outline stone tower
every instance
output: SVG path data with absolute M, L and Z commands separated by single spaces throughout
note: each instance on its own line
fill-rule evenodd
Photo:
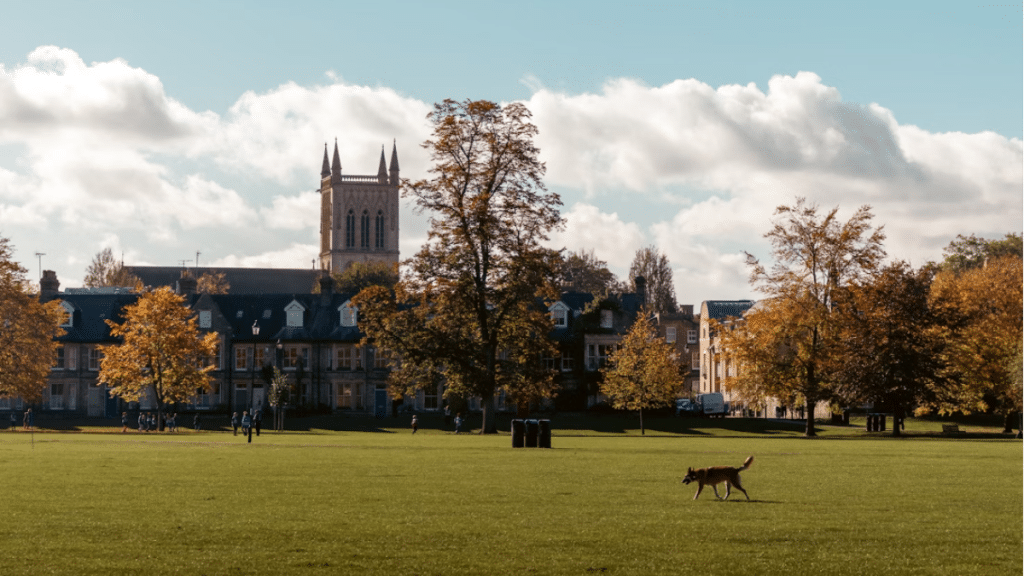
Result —
M 393 147 L 389 169 L 386 160 L 383 146 L 377 175 L 343 175 L 337 142 L 335 142 L 333 159 L 329 161 L 326 143 L 321 176 L 321 236 L 320 263 L 321 269 L 339 273 L 355 262 L 379 261 L 393 263 L 399 262 L 399 168 L 396 143 Z

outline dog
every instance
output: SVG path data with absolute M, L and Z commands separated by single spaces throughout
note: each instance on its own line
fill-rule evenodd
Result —
M 731 492 L 731 487 L 734 486 L 743 493 L 749 502 L 749 496 L 741 485 L 739 473 L 749 468 L 753 460 L 753 456 L 749 456 L 740 468 L 721 466 L 697 469 L 690 468 L 682 481 L 685 485 L 691 482 L 698 482 L 698 488 L 693 500 L 697 499 L 706 485 L 710 484 L 715 492 L 715 496 L 723 500 L 728 499 Z M 720 497 L 717 491 L 717 484 L 726 482 L 726 494 L 724 498 Z

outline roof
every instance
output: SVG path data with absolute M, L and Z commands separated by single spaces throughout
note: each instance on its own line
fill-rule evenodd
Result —
M 706 309 L 706 319 L 711 320 L 721 320 L 730 317 L 739 317 L 756 303 L 752 300 L 736 300 L 728 301 L 710 300 L 702 302 L 702 311 L 701 320 L 705 318 L 704 312 Z
M 222 273 L 229 286 L 229 294 L 310 294 L 317 280 L 321 274 L 321 270 L 305 269 L 250 268 L 215 267 L 193 267 L 187 269 L 194 279 L 208 273 Z M 125 266 L 129 271 L 139 277 L 144 285 L 156 287 L 161 286 L 175 287 L 184 269 L 177 266 Z

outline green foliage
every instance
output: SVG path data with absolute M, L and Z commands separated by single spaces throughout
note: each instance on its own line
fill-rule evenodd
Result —
M 969 236 L 959 235 L 943 250 L 944 260 L 940 266 L 943 270 L 955 273 L 959 273 L 971 269 L 981 267 L 987 259 L 995 259 L 1007 256 L 1013 256 L 1019 259 L 1024 257 L 1024 246 L 1021 233 L 1007 233 L 1002 240 L 990 240 L 976 237 L 973 233 Z
M 618 409 L 635 410 L 640 414 L 641 434 L 644 434 L 643 410 L 670 405 L 681 392 L 680 366 L 675 357 L 673 346 L 658 336 L 649 311 L 643 309 L 615 352 L 610 355 L 607 366 L 602 368 L 603 380 L 601 384 L 601 393 L 608 397 L 612 406 Z
M 398 265 L 379 261 L 369 261 L 367 262 L 355 262 L 342 272 L 332 272 L 331 276 L 335 283 L 335 290 L 340 293 L 348 293 L 355 294 L 366 288 L 373 286 L 379 286 L 392 289 L 399 279 Z M 319 282 L 314 285 L 314 293 L 319 293 Z
M 646 284 L 644 305 L 654 313 L 672 313 L 676 311 L 677 306 L 672 275 L 672 269 L 666 256 L 660 253 L 656 247 L 650 246 L 638 250 L 630 266 L 628 283 L 633 291 L 637 290 L 635 279 L 638 275 L 645 278 Z
M 620 284 L 613 273 L 607 267 L 607 263 L 597 258 L 593 250 L 581 250 L 577 252 L 571 252 L 565 256 L 564 261 L 560 266 L 562 286 L 570 290 L 592 294 L 599 298 L 616 291 L 622 291 Z

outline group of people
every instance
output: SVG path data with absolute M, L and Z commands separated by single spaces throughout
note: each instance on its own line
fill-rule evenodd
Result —
M 456 414 L 454 421 L 454 434 L 460 434 L 465 421 L 461 412 Z M 446 405 L 444 409 L 444 414 L 445 430 L 451 425 L 451 415 L 450 408 Z M 413 415 L 411 423 L 412 432 L 414 435 L 417 431 L 419 426 L 417 416 Z
M 143 432 L 158 431 L 158 418 L 156 413 L 150 412 L 140 412 L 138 418 L 138 431 Z M 164 418 L 165 429 L 169 432 L 178 432 L 177 424 L 178 414 L 173 412 L 172 414 Z M 127 412 L 122 412 L 121 420 L 122 424 L 122 433 L 127 432 L 129 425 L 129 418 Z
M 257 436 L 259 436 L 262 428 L 262 410 L 255 410 L 251 416 L 248 410 L 243 412 L 240 419 L 237 412 L 232 413 L 231 424 L 233 430 L 233 434 L 237 436 L 239 427 L 242 427 L 243 436 L 247 436 L 247 442 L 252 442 L 252 434 L 254 430 Z
M 23 413 L 22 420 L 22 426 L 24 430 L 32 430 L 34 417 L 31 408 L 29 408 Z M 18 420 L 16 411 L 11 410 L 9 416 L 9 430 L 14 431 L 17 427 L 17 420 Z

